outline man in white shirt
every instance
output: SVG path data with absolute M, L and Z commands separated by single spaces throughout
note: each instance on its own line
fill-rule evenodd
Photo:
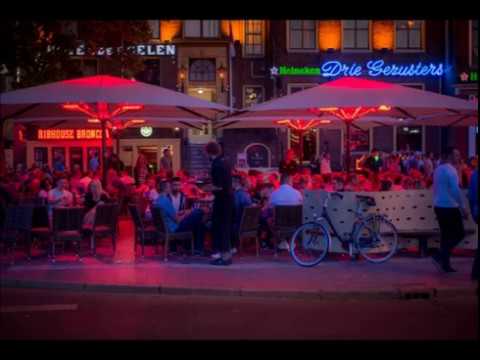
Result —
M 135 184 L 135 179 L 131 176 L 129 175 L 127 171 L 123 170 L 121 173 L 120 181 L 127 186 L 131 186 Z
M 439 252 L 432 256 L 435 265 L 443 272 L 456 272 L 450 265 L 450 252 L 464 237 L 465 233 L 463 223 L 463 219 L 467 219 L 468 215 L 460 188 L 458 175 L 455 166 L 460 160 L 460 152 L 451 146 L 444 155 L 444 162 L 437 167 L 434 173 L 433 180 L 433 195 L 434 207 L 441 233 L 440 248 Z
M 292 187 L 292 177 L 288 174 L 282 174 L 280 187 L 271 194 L 270 201 L 270 206 L 283 205 L 301 205 L 303 202 L 303 197 L 299 191 Z
M 271 194 L 269 206 L 272 208 L 278 205 L 303 205 L 303 197 L 301 193 L 297 190 L 292 187 L 292 180 L 291 176 L 287 173 L 283 173 L 281 177 L 281 183 L 280 187 Z M 283 240 L 278 246 L 279 249 L 284 250 L 288 250 L 289 248 L 287 241 Z
M 48 195 L 49 212 L 51 216 L 51 212 L 52 208 L 59 207 L 67 207 L 73 205 L 73 196 L 71 192 L 66 189 L 68 186 L 68 180 L 63 178 L 57 181 L 57 186 L 49 191 Z

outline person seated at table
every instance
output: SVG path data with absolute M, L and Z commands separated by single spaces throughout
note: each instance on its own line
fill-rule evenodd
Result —
M 205 229 L 205 226 L 203 222 L 204 212 L 202 209 L 194 209 L 190 211 L 177 212 L 168 196 L 171 192 L 171 183 L 162 179 L 158 184 L 159 197 L 154 202 L 152 206 L 161 209 L 164 215 L 164 219 L 169 232 L 173 233 L 180 232 L 192 231 L 194 235 L 195 251 L 196 255 L 201 255 L 203 253 Z M 172 243 L 170 251 L 175 251 L 176 243 Z
M 325 174 L 322 176 L 323 180 L 323 187 L 322 185 L 323 190 L 329 192 L 333 192 L 334 190 L 332 182 L 332 175 L 330 174 Z
M 109 202 L 111 201 L 111 199 L 106 191 L 104 191 L 102 185 L 101 181 L 97 178 L 92 180 L 89 184 L 86 191 L 83 204 L 86 211 L 84 216 L 83 223 L 83 228 L 87 230 L 92 229 L 95 217 L 95 210 L 97 205 Z
M 232 225 L 233 230 L 232 243 L 232 254 L 236 253 L 237 251 L 239 241 L 238 234 L 240 228 L 240 224 L 244 208 L 252 205 L 252 200 L 247 190 L 247 186 L 246 179 L 238 175 L 234 175 L 232 178 L 232 187 L 234 191 L 234 211 Z
M 88 172 L 84 172 L 83 176 L 79 181 L 80 186 L 82 186 L 85 192 L 87 191 L 89 183 L 91 182 L 94 177 L 94 173 L 91 171 L 86 171 Z
M 156 182 L 154 177 L 152 176 L 148 176 L 146 181 L 145 183 L 149 189 L 143 193 L 143 197 L 149 201 L 151 203 L 152 203 L 158 198 L 159 194 L 156 187 Z
M 80 192 L 79 187 L 83 186 L 81 182 L 82 176 L 82 174 L 81 169 L 79 164 L 74 164 L 72 171 L 72 175 L 70 179 L 70 187 L 72 192 Z
M 48 192 L 48 196 L 49 214 L 51 217 L 52 213 L 52 209 L 58 207 L 68 207 L 73 206 L 73 194 L 68 190 L 68 180 L 65 178 L 61 178 L 57 180 L 56 187 L 52 189 Z
M 397 175 L 393 180 L 393 182 L 391 187 L 391 191 L 400 191 L 404 190 L 403 185 L 402 187 L 402 182 L 403 180 L 401 175 Z
M 127 186 L 133 186 L 135 183 L 135 179 L 131 176 L 129 175 L 128 171 L 124 170 L 123 170 L 121 171 L 120 172 L 120 181 Z
M 347 180 L 347 182 L 344 186 L 344 191 L 360 192 L 362 190 L 361 186 L 359 182 L 358 175 L 354 173 L 352 174 L 351 174 Z
M 365 169 L 372 173 L 377 174 L 379 173 L 383 165 L 383 160 L 381 159 L 379 151 L 375 148 L 373 148 L 370 155 L 365 161 L 364 165 Z
M 46 204 L 48 203 L 48 194 L 49 192 L 52 188 L 52 183 L 50 179 L 48 178 L 44 178 L 41 183 L 40 186 L 40 191 L 39 191 L 37 196 L 41 203 Z
M 335 176 L 333 180 L 333 191 L 336 192 L 341 192 L 345 191 L 345 183 L 343 177 L 339 176 Z
M 173 177 L 170 181 L 170 186 L 171 190 L 169 194 L 167 194 L 168 197 L 172 203 L 173 206 L 176 212 L 179 213 L 185 210 L 186 208 L 187 199 L 184 193 L 181 191 L 182 185 L 181 181 L 179 177 Z
M 273 172 L 268 175 L 268 182 L 272 184 L 276 190 L 280 185 L 280 180 L 279 175 L 275 172 Z
M 283 173 L 281 177 L 281 183 L 280 187 L 271 194 L 269 205 L 268 204 L 269 209 L 273 209 L 275 206 L 288 205 L 292 206 L 297 205 L 303 205 L 303 197 L 301 193 L 297 190 L 292 187 L 292 177 L 287 173 Z M 289 248 L 287 241 L 283 240 L 277 247 L 281 250 L 288 250 Z M 273 217 L 273 211 L 272 214 Z
M 299 164 L 297 160 L 295 159 L 297 158 L 294 150 L 292 149 L 288 149 L 286 153 L 285 159 L 282 159 L 279 165 L 279 170 L 280 174 L 284 174 L 285 173 L 292 175 L 294 175 L 298 170 Z

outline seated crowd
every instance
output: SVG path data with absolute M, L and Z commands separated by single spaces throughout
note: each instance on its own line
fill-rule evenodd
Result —
M 16 170 L 0 178 L 0 201 L 5 205 L 17 203 L 23 199 L 35 199 L 39 202 L 48 205 L 50 215 L 52 208 L 62 206 L 82 206 L 87 210 L 84 220 L 84 226 L 88 229 L 94 222 L 96 204 L 118 202 L 124 210 L 124 205 L 134 202 L 138 204 L 143 217 L 149 222 L 152 218 L 152 207 L 162 209 L 169 232 L 193 231 L 195 252 L 201 255 L 204 251 L 205 234 L 209 227 L 209 214 L 212 195 L 202 190 L 199 179 L 183 170 L 178 171 L 175 175 L 161 168 L 156 174 L 148 173 L 133 177 L 125 169 L 112 166 L 108 169 L 105 186 L 103 187 L 99 171 L 88 171 L 83 174 L 78 166 L 74 166 L 72 170 L 52 171 L 46 166 L 41 168 L 34 166 L 27 171 L 20 165 Z M 419 153 L 405 152 L 397 154 L 383 154 L 375 149 L 358 162 L 359 169 L 349 175 L 343 172 L 331 172 L 329 154 L 323 154 L 319 161 L 308 166 L 299 166 L 290 152 L 280 166 L 280 171 L 263 172 L 254 170 L 233 169 L 234 208 L 232 234 L 238 234 L 243 210 L 247 206 L 255 205 L 262 207 L 259 228 L 262 247 L 271 247 L 273 207 L 277 205 L 302 205 L 304 191 L 320 189 L 330 192 L 335 191 L 399 191 L 407 189 L 425 189 L 431 187 L 433 172 L 439 162 L 431 153 L 427 156 Z M 477 161 L 476 157 L 458 167 L 462 187 L 466 187 Z M 232 235 L 233 252 L 238 246 L 238 236 Z M 279 248 L 287 248 L 286 243 L 280 243 Z

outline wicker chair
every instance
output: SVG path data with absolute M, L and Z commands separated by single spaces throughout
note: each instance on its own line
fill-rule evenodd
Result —
M 165 217 L 162 210 L 159 208 L 152 207 L 151 209 L 153 221 L 154 224 L 158 233 L 159 238 L 164 240 L 164 261 L 167 262 L 168 260 L 169 245 L 170 241 L 186 241 L 190 240 L 191 244 L 191 254 L 194 255 L 194 245 L 193 234 L 191 231 L 185 232 L 177 232 L 173 233 L 169 232 L 165 221 Z
M 277 246 L 280 241 L 281 237 L 287 237 L 291 236 L 300 225 L 302 225 L 303 220 L 302 217 L 303 209 L 303 205 L 283 205 L 279 206 L 275 206 L 273 212 L 273 224 L 274 254 L 276 256 L 278 255 Z
M 119 210 L 119 206 L 116 204 L 98 204 L 95 209 L 95 218 L 94 223 L 92 229 L 92 240 L 91 247 L 95 256 L 96 252 L 97 237 L 106 236 L 111 236 L 114 255 L 116 250 L 116 242 L 118 222 Z
M 134 223 L 135 230 L 134 252 L 136 255 L 136 251 L 139 238 L 140 239 L 141 245 L 141 257 L 144 258 L 144 252 L 145 242 L 146 238 L 154 239 L 155 245 L 155 250 L 158 255 L 158 234 L 155 226 L 151 225 L 145 225 L 140 214 L 140 210 L 136 204 L 129 204 L 128 208 Z
M 239 238 L 239 251 L 242 255 L 242 240 L 250 238 L 254 238 L 256 243 L 256 256 L 259 256 L 259 242 L 258 233 L 259 221 L 261 213 L 261 208 L 257 206 L 244 207 L 241 219 L 238 234 L 234 234 Z
M 80 251 L 81 245 L 81 241 L 83 237 L 82 230 L 84 211 L 84 209 L 79 207 L 72 208 L 53 208 L 53 234 L 51 252 L 51 261 L 55 263 L 55 250 L 56 242 L 61 240 L 66 241 L 71 241 L 77 243 L 77 256 L 78 260 L 81 260 L 81 255 Z

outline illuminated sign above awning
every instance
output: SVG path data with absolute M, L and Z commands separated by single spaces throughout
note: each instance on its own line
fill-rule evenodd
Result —
M 140 44 L 132 46 L 125 47 L 127 51 L 139 56 L 174 56 L 176 53 L 176 46 L 172 44 Z M 94 50 L 88 51 L 87 50 L 84 45 L 79 45 L 76 49 L 71 51 L 70 54 L 72 56 L 96 56 L 100 57 L 105 56 L 113 56 L 121 53 L 123 49 L 122 47 L 100 47 Z
M 40 140 L 98 140 L 102 139 L 102 133 L 101 129 L 87 129 L 81 128 L 83 129 L 38 129 L 37 134 L 37 139 Z M 109 133 L 107 130 L 107 138 L 109 138 Z
M 347 76 L 354 77 L 358 76 L 379 77 L 423 77 L 432 76 L 436 77 L 443 76 L 447 70 L 442 63 L 424 63 L 422 62 L 403 64 L 386 63 L 383 59 L 371 60 L 364 63 L 358 63 L 354 62 L 348 64 L 337 60 L 324 62 L 320 67 L 305 67 L 283 66 L 277 67 L 275 66 L 270 69 L 271 76 L 319 76 L 328 78 L 333 77 Z

